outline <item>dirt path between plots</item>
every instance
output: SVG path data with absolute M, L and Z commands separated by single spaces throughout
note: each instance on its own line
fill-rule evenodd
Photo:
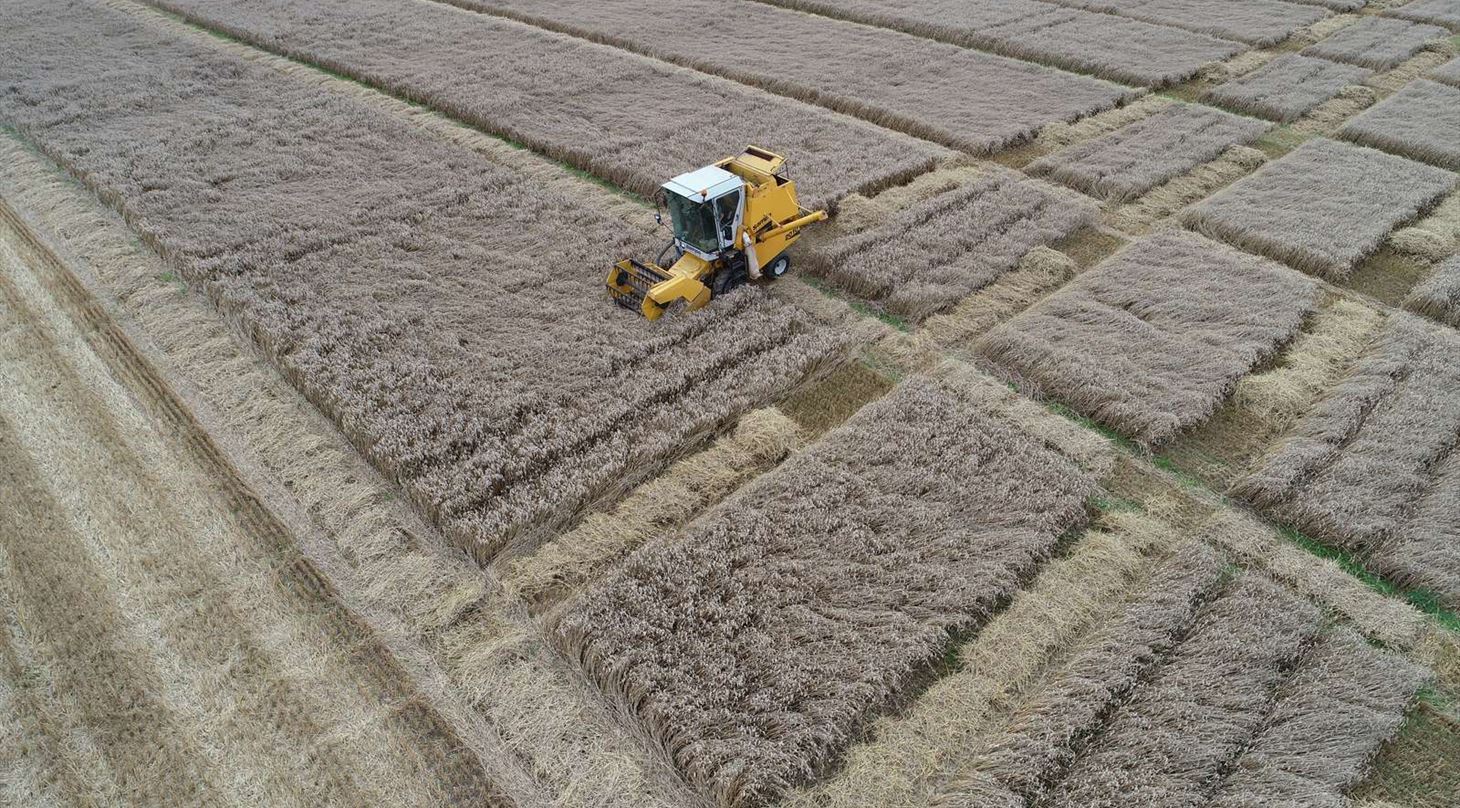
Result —
M 84 288 L 24 235 L 23 226 L 0 204 L 0 553 L 0 688 L 8 709 L 0 740 L 0 763 L 16 774 L 0 786 L 0 801 L 12 804 L 322 805 L 509 805 L 475 757 L 455 738 L 360 619 L 340 605 L 330 584 L 300 552 L 290 532 L 254 495 L 201 427 Z

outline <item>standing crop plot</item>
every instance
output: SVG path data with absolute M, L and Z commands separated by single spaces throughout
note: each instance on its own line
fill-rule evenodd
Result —
M 1412 288 L 1404 303 L 1405 307 L 1450 325 L 1460 327 L 1460 254 L 1447 259 L 1428 277 Z
M 1191 233 L 1167 231 L 1139 241 L 1072 281 L 1052 296 L 990 332 L 977 344 L 978 351 L 1021 381 L 1145 445 L 1160 444 L 1211 415 L 1243 375 L 1297 333 L 1305 315 L 1314 308 L 1315 282 L 1266 260 L 1238 252 Z
M 1212 808 L 1248 808 L 1261 805 L 1345 805 L 1344 794 L 1363 779 L 1368 766 L 1383 742 L 1393 736 L 1403 722 L 1405 710 L 1432 675 L 1403 657 L 1372 646 L 1350 629 L 1339 627 L 1322 636 L 1304 658 L 1295 674 L 1284 686 L 1263 730 L 1243 753 L 1211 804 Z
M 1203 604 L 1219 586 L 1223 565 L 1217 554 L 1198 542 L 1180 549 L 1154 573 L 1146 589 L 1123 605 L 1119 614 L 1076 644 L 1070 658 L 1015 709 L 1007 725 L 990 734 L 967 768 L 943 784 L 935 804 L 943 808 L 980 808 L 992 805 L 1024 806 L 1038 798 L 1094 732 L 1115 705 L 1128 699 L 1141 680 L 1187 633 Z
M 1387 13 L 1392 16 L 1414 21 L 1447 26 L 1460 31 L 1460 0 L 1413 0 L 1396 8 L 1390 9 Z
M 1050 792 L 1047 804 L 1056 808 L 1114 808 L 1127 805 L 1201 805 L 1210 794 L 1214 776 L 1262 728 L 1264 710 L 1307 641 L 1319 627 L 1319 609 L 1264 578 L 1249 574 L 1239 579 L 1201 611 L 1190 632 L 1149 681 L 1122 704 Z
M 913 377 L 681 535 L 647 547 L 570 609 L 555 630 L 557 638 L 603 687 L 624 699 L 682 772 L 723 805 L 761 805 L 820 771 L 873 713 L 886 705 L 948 648 L 951 635 L 977 629 L 1024 582 L 1062 534 L 1082 523 L 1094 482 L 1066 458 L 948 384 Z
M 1211 2 L 1207 0 L 1051 0 L 1061 5 L 1114 14 L 1158 24 L 1173 26 L 1260 46 L 1274 45 L 1291 35 L 1295 31 L 1329 16 L 1329 12 L 1316 6 L 1304 6 L 1277 0 L 1244 0 L 1240 2 Z
M 935 159 L 949 154 L 943 148 L 848 117 L 672 65 L 510 21 L 434 3 L 381 0 L 322 0 L 305 4 L 288 0 L 262 0 L 245 4 L 220 0 L 152 0 L 155 4 L 207 26 L 292 57 L 316 63 L 442 111 L 493 134 L 509 138 L 648 197 L 666 178 L 717 160 L 750 142 L 790 156 L 807 205 L 822 205 L 854 190 L 869 192 L 928 169 Z
M 1325 541 L 1362 554 L 1374 568 L 1405 583 L 1434 590 L 1453 604 L 1460 603 L 1460 544 L 1455 538 L 1460 527 L 1460 461 L 1453 453 L 1460 436 L 1460 402 L 1453 393 L 1460 385 L 1460 334 L 1406 314 L 1392 314 L 1382 341 L 1360 360 L 1348 376 L 1305 416 L 1288 438 L 1264 462 L 1262 468 L 1239 482 L 1236 492 L 1274 515 Z
M 803 379 L 840 344 L 796 309 L 752 290 L 728 296 L 698 316 L 670 320 L 653 328 L 604 300 L 601 269 L 613 253 L 646 247 L 619 217 L 592 204 L 613 197 L 534 163 L 534 172 L 437 139 L 374 106 L 325 91 L 315 82 L 164 33 L 126 15 L 92 3 L 24 1 L 11 6 L 22 24 L 2 28 L 0 119 L 60 162 L 124 214 L 136 230 L 206 292 L 354 442 L 460 545 L 484 561 L 510 538 L 548 529 L 597 496 L 641 477 L 695 438 Z
M 1356 11 L 1366 6 L 1367 0 L 1287 0 L 1287 2 L 1293 2 L 1311 5 L 1322 6 L 1336 11 L 1349 12 Z
M 1376 250 L 1394 227 L 1413 218 L 1459 182 L 1456 174 L 1367 148 L 1316 138 L 1185 212 L 1185 222 L 1204 233 L 1334 280 L 1346 278 L 1360 260 Z
M 887 30 L 779 8 L 750 0 L 683 0 L 669 5 L 651 0 L 605 0 L 568 4 L 553 0 L 449 0 L 455 4 L 501 14 L 691 67 L 844 112 L 955 148 L 985 153 L 1027 140 L 1048 123 L 1073 120 L 1113 107 L 1132 92 L 1112 83 Z M 775 46 L 747 47 L 743 32 L 774 32 Z
M 1011 171 L 995 170 L 989 175 L 915 205 L 880 226 L 835 242 L 816 260 L 821 274 L 854 294 L 880 304 L 893 314 L 919 320 L 986 286 L 1015 267 L 1028 251 L 1067 236 L 1096 218 L 1095 205 Z
M 1348 123 L 1340 132 L 1342 136 L 1367 145 L 1460 171 L 1460 89 L 1424 79 L 1417 79 Z
M 1173 178 L 1217 157 L 1232 145 L 1251 143 L 1270 128 L 1270 124 L 1197 105 L 1173 104 L 1154 115 L 1098 138 L 1080 143 L 1038 160 L 1027 167 L 1030 172 L 1048 177 L 1099 198 L 1115 201 L 1129 201 Z
M 1375 752 L 1402 724 L 1405 710 L 1432 675 L 1404 658 L 1369 645 L 1350 628 L 1332 628 L 1320 634 L 1320 610 L 1287 589 L 1251 572 L 1219 585 L 1221 562 L 1203 547 L 1186 557 L 1179 553 L 1156 574 L 1147 592 L 1131 600 L 1121 615 L 1079 643 L 1073 655 L 1016 708 L 1006 726 L 988 737 L 969 767 L 944 786 L 934 803 L 942 808 L 985 808 L 989 806 L 1048 806 L 1060 808 L 1113 808 L 1130 805 L 1209 805 L 1224 808 L 1271 805 L 1341 805 L 1343 794 L 1362 779 Z
M 1294 121 L 1324 102 L 1336 96 L 1348 85 L 1359 83 L 1374 73 L 1371 69 L 1295 54 L 1288 54 L 1277 58 L 1255 71 L 1223 83 L 1207 93 L 1204 100 L 1241 112 L 1283 122 Z
M 999 0 L 972 4 L 958 0 L 910 3 L 905 0 L 767 0 L 773 4 L 908 32 L 1113 80 L 1148 86 L 1161 86 L 1189 79 L 1205 64 L 1224 60 L 1244 49 L 1237 43 L 1185 30 L 1028 0 Z
M 1391 68 L 1415 54 L 1430 42 L 1446 38 L 1450 34 L 1444 29 L 1436 26 L 1380 17 L 1370 16 L 1343 28 L 1304 50 L 1303 54 L 1325 58 L 1380 70 Z

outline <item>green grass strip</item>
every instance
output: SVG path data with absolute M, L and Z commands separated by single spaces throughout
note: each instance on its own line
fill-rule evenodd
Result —
M 855 311 L 864 316 L 872 317 L 904 333 L 912 331 L 911 325 L 905 319 L 878 309 L 863 301 L 849 295 L 828 285 L 824 280 L 810 275 L 800 275 L 801 279 L 809 286 L 827 296 L 846 303 Z
M 1431 616 L 1448 630 L 1460 633 L 1460 616 L 1443 606 L 1439 598 L 1435 594 L 1422 589 L 1413 589 L 1400 586 L 1369 570 L 1351 553 L 1316 540 L 1291 526 L 1280 526 L 1280 531 L 1283 536 L 1314 555 L 1333 561 L 1376 591 L 1387 596 L 1400 597 L 1419 610 Z

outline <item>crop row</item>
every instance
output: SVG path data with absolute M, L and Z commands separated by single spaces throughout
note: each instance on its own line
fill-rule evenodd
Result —
M 1317 7 L 1307 7 L 1277 0 L 1242 0 L 1238 2 L 1211 2 L 1207 0 L 1050 0 L 1060 5 L 1106 13 L 1165 25 L 1169 25 L 1261 46 L 1275 45 L 1301 28 L 1325 18 L 1329 12 Z
M 1444 28 L 1395 19 L 1369 16 L 1343 28 L 1305 49 L 1304 54 L 1379 70 L 1389 69 L 1417 53 L 1428 43 L 1448 37 L 1449 33 Z
M 684 0 L 668 5 L 650 0 L 605 0 L 588 3 L 563 3 L 552 0 L 450 0 L 453 4 L 520 19 L 544 27 L 595 40 L 812 102 L 955 148 L 984 153 L 1031 138 L 1045 124 L 1079 118 L 1117 105 L 1133 93 L 1120 85 L 884 29 L 784 9 L 751 0 Z M 774 32 L 774 44 L 747 47 L 742 32 Z
M 1033 693 L 1002 728 L 983 739 L 981 749 L 966 770 L 940 788 L 938 808 L 987 805 L 1023 805 L 1044 797 L 1057 774 L 1069 766 L 1086 738 L 1108 714 L 1113 705 L 1127 699 L 1146 673 L 1187 632 L 1201 601 L 1219 582 L 1222 567 L 1218 556 L 1197 544 L 1184 549 L 1155 573 L 1145 590 L 1123 605 L 1119 614 L 1078 642 L 1069 660 Z
M 1173 178 L 1216 158 L 1231 146 L 1250 143 L 1271 127 L 1260 121 L 1193 104 L 1173 104 L 1151 116 L 1103 136 L 1074 145 L 1031 163 L 1026 169 L 1032 173 L 1044 175 L 1096 197 L 1116 201 L 1129 201 Z
M 1249 572 L 1221 585 L 1221 563 L 1208 551 L 1198 549 L 1171 559 L 1117 617 L 1079 642 L 1071 658 L 1022 702 L 1002 729 L 982 739 L 981 750 L 964 773 L 944 784 L 933 803 L 940 808 L 971 808 L 991 805 L 1102 808 L 1132 804 L 1249 806 L 1279 804 L 1341 805 L 1344 793 L 1359 781 L 1380 745 L 1396 731 L 1416 693 L 1430 678 L 1429 672 L 1389 652 L 1372 647 L 1349 628 L 1320 629 L 1320 611 L 1273 582 Z
M 985 175 L 911 206 L 866 231 L 835 241 L 813 258 L 817 271 L 843 288 L 867 300 L 877 302 L 896 315 L 918 320 L 952 305 L 972 292 L 985 288 L 1013 269 L 1030 250 L 1057 241 L 1093 221 L 1098 211 L 1086 200 L 1007 170 L 992 169 Z
M 1244 49 L 1241 44 L 1173 27 L 1030 0 L 997 0 L 975 3 L 947 0 L 914 4 L 884 0 L 766 0 L 777 5 L 885 27 L 1122 82 L 1159 87 L 1191 78 L 1201 67 L 1230 57 Z
M 602 267 L 615 253 L 645 249 L 644 237 L 583 198 L 590 186 L 509 165 L 435 138 L 373 105 L 322 89 L 318 83 L 146 25 L 138 17 L 82 0 L 48 3 L 26 0 L 0 35 L 7 59 L 0 71 L 0 118 L 88 184 L 245 329 L 296 385 L 466 550 L 485 560 L 510 538 L 565 520 L 591 499 L 643 476 L 697 435 L 712 430 L 810 374 L 840 343 L 796 309 L 751 289 L 728 297 L 702 316 L 671 320 L 654 329 L 603 300 Z
M 1378 569 L 1409 585 L 1433 590 L 1449 603 L 1460 603 L 1460 547 L 1453 539 L 1460 522 L 1460 464 L 1454 451 L 1460 439 L 1460 406 L 1452 393 L 1460 383 L 1460 337 L 1448 329 L 1405 314 L 1393 314 L 1378 344 L 1299 423 L 1291 435 L 1266 458 L 1262 468 L 1243 479 L 1236 490 L 1282 520 L 1292 522 L 1321 539 L 1359 553 Z
M 508 20 L 435 3 L 382 0 L 323 0 L 306 4 L 284 0 L 263 0 L 246 4 L 215 0 L 151 0 L 154 4 L 273 51 L 327 67 L 441 111 L 491 133 L 511 139 L 648 197 L 666 178 L 717 160 L 750 142 L 789 156 L 804 201 L 809 205 L 828 204 L 851 190 L 870 191 L 928 169 L 946 149 L 845 116 L 712 76 Z
M 907 711 L 878 720 L 866 742 L 853 746 L 835 775 L 785 801 L 786 808 L 913 808 L 927 805 L 928 795 L 951 772 L 962 771 L 979 753 L 978 740 L 999 726 L 1013 698 L 1038 682 L 1040 675 L 1066 653 L 1078 637 L 1123 611 L 1129 591 L 1142 589 L 1152 571 L 1153 559 L 1172 555 L 1210 558 L 1195 543 L 1181 540 L 1170 526 L 1143 513 L 1109 510 L 1075 543 L 1068 554 L 1047 563 L 1031 585 L 1014 596 L 1009 605 L 957 650 L 955 667 L 923 691 Z

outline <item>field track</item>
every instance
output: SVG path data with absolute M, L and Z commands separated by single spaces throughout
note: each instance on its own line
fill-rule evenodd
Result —
M 200 804 L 358 804 L 362 800 L 426 806 L 459 799 L 487 805 L 512 805 L 483 774 L 482 764 L 413 690 L 412 684 L 359 618 L 341 607 L 330 584 L 298 550 L 288 530 L 257 498 L 114 323 L 86 299 L 81 285 L 21 230 L 24 226 L 6 205 L 3 211 L 3 349 L 10 374 L 0 418 L 0 450 L 6 474 L 0 513 L 19 515 L 0 524 L 6 567 L 6 674 L 22 720 L 37 728 L 54 754 L 36 780 L 17 785 L 83 802 L 117 797 L 167 803 L 186 793 Z

